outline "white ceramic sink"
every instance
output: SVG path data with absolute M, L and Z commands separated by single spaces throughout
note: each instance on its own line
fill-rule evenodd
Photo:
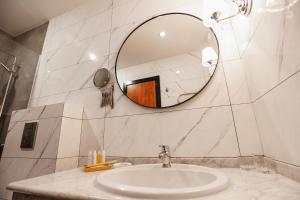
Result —
M 147 164 L 145 165 L 139 165 L 126 167 L 115 169 L 101 173 L 96 180 L 99 186 L 103 189 L 114 194 L 140 198 L 176 199 L 182 199 L 198 197 L 218 192 L 226 188 L 228 181 L 227 175 L 215 169 L 195 165 L 177 164 L 172 164 L 172 168 L 162 168 L 161 164 Z

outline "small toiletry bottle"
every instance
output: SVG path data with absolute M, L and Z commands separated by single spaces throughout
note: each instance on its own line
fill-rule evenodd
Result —
M 98 151 L 97 154 L 97 163 L 101 163 L 102 162 L 102 158 L 101 151 Z
M 97 164 L 97 152 L 96 149 L 93 153 L 93 164 Z
M 88 158 L 87 163 L 88 165 L 92 165 L 93 163 L 93 153 L 94 152 L 90 151 L 88 153 Z
M 106 162 L 106 157 L 105 150 L 102 150 L 102 161 L 103 163 Z

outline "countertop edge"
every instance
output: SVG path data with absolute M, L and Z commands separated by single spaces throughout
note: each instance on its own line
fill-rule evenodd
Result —
M 65 199 L 88 200 L 92 200 L 90 199 L 99 200 L 108 200 L 106 199 L 100 198 L 95 196 L 91 197 L 91 196 L 80 195 L 76 194 L 76 195 L 69 193 L 68 192 L 64 193 L 59 192 L 42 190 L 42 189 L 27 188 L 26 187 L 17 185 L 17 183 L 11 183 L 5 188 L 10 191 L 20 193 L 37 196 L 49 197 L 59 199 Z

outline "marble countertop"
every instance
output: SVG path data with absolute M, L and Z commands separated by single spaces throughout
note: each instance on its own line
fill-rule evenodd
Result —
M 65 199 L 93 199 L 97 200 L 112 199 L 118 199 L 127 200 L 132 198 L 117 196 L 101 190 L 95 182 L 95 177 L 102 172 L 84 173 L 80 167 L 76 169 L 70 170 L 34 178 L 11 183 L 8 185 L 8 189 L 17 192 L 36 195 L 37 196 L 42 196 Z M 247 171 L 239 169 L 227 168 L 221 168 L 220 170 L 227 174 L 230 179 L 230 185 L 226 190 L 209 196 L 201 197 L 201 200 L 226 200 L 230 199 L 249 200 L 300 200 L 300 183 L 289 179 L 278 174 L 265 174 L 255 171 Z

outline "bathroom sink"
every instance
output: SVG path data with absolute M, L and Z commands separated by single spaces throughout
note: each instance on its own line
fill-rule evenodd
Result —
M 172 164 L 172 168 L 162 168 L 161 164 L 147 164 L 145 165 L 139 165 L 120 168 L 104 172 L 97 176 L 96 182 L 97 182 L 100 188 L 114 194 L 127 196 L 131 197 L 142 198 L 176 199 L 182 199 L 198 197 L 218 192 L 226 188 L 228 184 L 228 179 L 226 175 L 215 169 L 195 165 L 177 164 Z

